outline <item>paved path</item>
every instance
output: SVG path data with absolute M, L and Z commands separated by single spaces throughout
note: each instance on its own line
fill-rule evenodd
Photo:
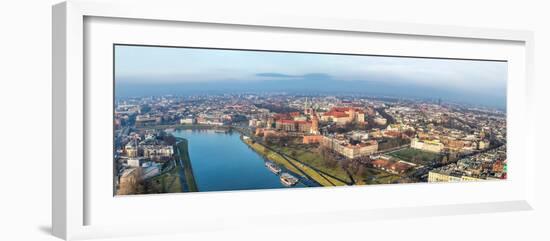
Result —
M 189 187 L 187 183 L 187 180 L 185 176 L 184 170 L 184 166 L 181 159 L 179 151 L 179 148 L 176 148 L 176 154 L 178 158 L 177 157 L 176 164 L 176 168 L 178 168 L 178 171 L 180 183 L 182 190 L 182 192 L 189 192 Z M 179 169 L 178 167 L 179 165 Z
M 353 184 L 349 182 L 341 179 L 330 174 L 324 172 L 310 165 L 292 157 L 291 157 L 284 153 L 270 147 L 262 144 L 263 146 L 272 151 L 275 152 L 280 155 L 288 161 L 289 157 L 290 158 L 299 163 L 317 172 L 322 176 L 325 175 L 332 178 L 344 183 L 348 184 L 346 185 L 351 185 Z M 289 162 L 293 165 L 295 165 L 291 162 Z
M 312 166 L 297 159 L 289 156 L 284 153 L 274 149 L 264 144 L 262 140 L 254 136 L 248 129 L 238 128 L 234 128 L 234 129 L 251 138 L 256 142 L 260 144 L 266 148 L 280 155 L 288 161 L 288 157 L 299 163 L 319 173 L 324 179 L 328 181 L 334 185 L 333 183 L 328 180 L 325 176 L 335 179 L 347 185 L 353 185 L 353 182 L 350 182 L 337 177 L 322 171 L 317 168 Z M 294 165 L 291 161 L 290 164 Z M 310 176 L 309 178 L 313 180 Z

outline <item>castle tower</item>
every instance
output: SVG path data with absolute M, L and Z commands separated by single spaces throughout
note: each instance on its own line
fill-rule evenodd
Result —
M 352 122 L 356 121 L 356 119 L 357 117 L 355 108 L 351 107 L 353 108 L 350 108 L 349 115 L 351 123 Z
M 308 115 L 311 114 L 311 110 L 309 105 L 308 104 L 308 98 L 306 97 L 304 105 L 304 115 Z
M 272 117 L 268 117 L 267 119 L 266 128 L 268 129 L 272 129 L 272 126 L 274 121 Z
M 312 124 L 310 129 L 310 133 L 315 135 L 319 134 L 319 120 L 316 113 L 313 110 L 312 115 Z

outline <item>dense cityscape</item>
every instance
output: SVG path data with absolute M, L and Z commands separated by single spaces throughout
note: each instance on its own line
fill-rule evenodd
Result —
M 506 143 L 506 112 L 498 109 L 451 102 L 441 98 L 423 99 L 343 94 L 321 95 L 281 93 L 276 92 L 236 94 L 184 95 L 165 95 L 116 99 L 114 119 L 115 132 L 114 163 L 114 195 L 272 188 L 334 186 L 432 182 L 456 182 L 506 179 L 507 172 Z M 242 158 L 238 160 L 208 169 L 213 175 L 201 174 L 207 159 L 194 155 L 193 145 L 202 140 L 193 136 L 238 136 L 236 146 L 245 145 L 246 149 L 233 148 L 229 151 L 250 152 L 259 157 L 258 161 L 253 161 L 254 168 L 241 166 Z M 245 170 L 241 176 L 238 169 L 255 169 L 250 176 L 266 176 L 265 185 L 232 186 L 226 180 L 223 187 L 207 183 L 205 176 L 211 179 L 227 174 L 236 184 L 239 178 L 248 178 Z M 223 151 L 224 147 L 205 140 L 207 148 L 201 155 L 215 156 L 218 151 Z M 224 173 L 223 167 L 228 167 L 229 173 Z M 272 179 L 277 180 L 277 184 L 271 184 Z M 257 162 L 262 162 L 259 169 Z

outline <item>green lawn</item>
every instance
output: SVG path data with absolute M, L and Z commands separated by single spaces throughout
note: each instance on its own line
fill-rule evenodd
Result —
M 262 145 L 258 143 L 253 143 L 249 141 L 245 141 L 248 145 L 252 147 L 255 151 L 266 157 L 270 160 L 278 164 L 283 166 L 289 170 L 295 173 L 300 174 L 304 173 L 323 186 L 340 186 L 346 184 L 337 180 L 324 175 L 308 167 L 301 164 L 294 159 L 289 157 L 289 162 L 280 155 L 275 152 L 269 150 Z
M 404 161 L 415 163 L 417 164 L 424 165 L 428 162 L 439 159 L 439 154 L 420 150 L 412 148 L 408 148 L 406 149 L 405 149 L 389 153 L 387 154 L 389 155 L 400 159 Z
M 401 177 L 397 175 L 389 173 L 379 170 L 372 168 L 366 168 L 364 173 L 363 174 L 362 178 L 365 180 L 365 184 L 390 184 L 400 179 L 401 179 Z
M 312 166 L 320 170 L 321 171 L 329 174 L 346 181 L 347 182 L 351 181 L 345 171 L 342 167 L 338 165 L 335 167 L 326 167 L 324 158 L 318 152 L 316 147 L 308 145 L 298 145 L 294 144 L 285 147 L 277 146 L 272 146 L 272 148 L 277 149 L 289 156 L 293 157 L 293 158 Z
M 349 182 L 350 180 L 344 169 L 339 164 L 335 167 L 327 167 L 323 158 L 318 151 L 316 146 L 293 143 L 286 146 L 282 146 L 275 144 L 270 145 L 271 148 L 278 150 L 283 153 L 292 158 L 291 161 L 297 166 L 303 168 L 296 160 L 303 162 L 324 172 Z M 401 176 L 393 174 L 373 168 L 365 168 L 362 176 L 354 176 L 358 185 L 381 184 L 391 184 L 403 178 Z M 258 143 L 249 143 L 253 149 L 261 153 L 267 154 L 268 158 L 294 171 L 295 168 L 280 156 L 275 153 L 266 150 L 263 146 Z M 346 184 L 328 176 L 317 173 L 311 169 L 306 168 L 301 170 L 304 171 L 314 178 L 324 186 L 330 186 L 332 185 L 327 185 L 326 180 L 321 180 L 326 178 L 335 185 L 344 185 Z M 420 151 L 413 150 L 398 153 L 404 155 L 408 154 L 413 156 L 422 154 L 425 158 L 436 158 L 437 154 L 428 153 Z
M 289 170 L 295 173 L 300 173 L 300 171 L 293 166 L 281 156 L 278 154 L 267 149 L 262 145 L 258 143 L 254 143 L 250 141 L 243 141 L 247 144 L 258 153 L 264 156 L 268 159 L 278 164 L 283 166 Z

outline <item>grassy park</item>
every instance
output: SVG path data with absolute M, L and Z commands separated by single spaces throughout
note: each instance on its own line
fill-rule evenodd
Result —
M 398 175 L 393 174 L 380 170 L 372 168 L 366 168 L 365 171 L 362 176 L 362 181 L 363 179 L 364 184 L 390 184 L 395 182 L 401 179 L 402 177 Z
M 325 173 L 329 174 L 347 182 L 351 181 L 348 176 L 345 170 L 341 166 L 337 165 L 333 167 L 326 165 L 326 161 L 322 155 L 318 152 L 317 147 L 306 145 L 296 144 L 292 144 L 287 146 L 282 147 L 278 146 L 272 146 L 272 148 L 279 150 L 286 155 L 298 160 L 311 166 Z M 346 184 L 334 179 L 338 183 L 343 185 Z
M 420 150 L 412 148 L 408 148 L 400 150 L 393 152 L 387 154 L 389 155 L 398 158 L 404 161 L 415 163 L 415 164 L 426 165 L 426 163 L 436 160 L 439 158 L 439 154 Z
M 337 186 L 346 185 L 344 183 L 321 173 L 317 172 L 317 171 L 302 164 L 293 158 L 288 158 L 288 160 L 284 158 L 279 154 L 275 152 L 270 150 L 261 144 L 247 140 L 244 142 L 246 143 L 257 152 L 264 156 L 268 159 L 284 167 L 292 172 L 299 174 L 305 174 L 315 181 L 324 186 Z
M 350 181 L 349 177 L 344 169 L 340 165 L 332 166 L 327 166 L 326 162 L 315 146 L 293 143 L 283 147 L 279 146 L 273 146 L 274 149 L 277 149 L 289 156 L 308 164 L 324 172 L 343 180 Z M 360 185 L 371 184 L 384 184 L 393 183 L 401 179 L 401 176 L 372 168 L 365 167 L 363 174 L 359 176 L 354 175 L 355 183 Z M 412 151 L 406 152 L 402 152 L 403 156 L 410 155 L 413 157 L 421 155 L 422 158 L 426 158 L 428 160 L 432 160 L 439 155 L 420 151 L 421 152 L 417 152 L 413 148 Z M 346 184 L 337 180 L 335 180 L 344 185 Z

